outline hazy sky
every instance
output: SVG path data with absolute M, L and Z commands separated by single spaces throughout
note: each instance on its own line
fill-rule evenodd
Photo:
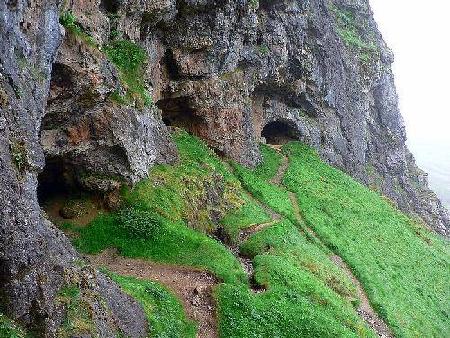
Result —
M 396 78 L 396 83 L 400 101 L 400 108 L 406 124 L 409 143 L 417 143 L 423 138 L 440 140 L 448 144 L 450 153 L 450 48 L 450 1 L 446 0 L 402 0 L 370 0 L 376 20 L 385 40 L 393 51 L 395 56 L 395 61 L 393 67 Z

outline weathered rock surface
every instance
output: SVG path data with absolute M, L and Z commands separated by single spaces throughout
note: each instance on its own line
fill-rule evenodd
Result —
M 58 182 L 107 194 L 118 189 L 123 182 L 133 183 L 146 176 L 149 167 L 157 163 L 170 163 L 177 158 L 165 124 L 184 128 L 204 139 L 219 152 L 251 167 L 260 161 L 259 141 L 281 142 L 286 138 L 297 138 L 316 148 L 324 159 L 389 197 L 403 210 L 417 215 L 440 234 L 450 235 L 450 218 L 437 197 L 427 187 L 426 175 L 416 165 L 405 144 L 406 138 L 390 65 L 394 59 L 377 29 L 367 0 L 156 0 L 150 1 L 124 0 L 68 1 L 19 0 L 0 2 L 0 199 L 0 303 L 11 317 L 49 337 L 54 336 L 64 317 L 64 307 L 54 301 L 63 285 L 84 285 L 80 293 L 92 304 L 95 327 L 100 336 L 110 336 L 119 331 L 134 337 L 143 335 L 146 327 L 142 309 L 100 274 L 76 264 L 79 258 L 67 239 L 42 216 L 36 192 L 38 184 L 60 176 Z M 130 89 L 119 70 L 105 54 L 105 48 L 114 40 L 128 40 L 140 46 L 147 56 L 140 73 L 139 90 L 151 95 L 156 105 L 117 100 Z M 73 12 L 79 35 L 67 29 L 64 40 L 58 20 L 60 12 Z
M 81 268 L 81 260 L 65 236 L 43 217 L 36 195 L 38 173 L 44 166 L 44 156 L 39 138 L 39 131 L 49 87 L 51 66 L 62 39 L 58 18 L 58 1 L 9 1 L 0 3 L 0 91 L 1 95 L 0 120 L 0 197 L 1 201 L 0 216 L 0 307 L 12 318 L 20 322 L 40 336 L 55 337 L 68 312 L 63 302 L 57 302 L 62 289 L 69 286 L 79 290 L 81 299 L 90 309 L 90 320 L 96 324 L 92 334 L 104 337 L 114 337 L 121 332 L 128 336 L 142 337 L 146 335 L 147 325 L 143 311 L 136 301 L 125 295 L 110 281 L 90 268 Z

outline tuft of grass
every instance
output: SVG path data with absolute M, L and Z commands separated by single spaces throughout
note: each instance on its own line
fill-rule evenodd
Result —
M 25 170 L 28 164 L 27 161 L 27 150 L 24 142 L 22 141 L 14 140 L 10 142 L 10 150 L 12 158 L 13 161 L 18 171 L 21 173 Z
M 141 107 L 153 105 L 153 101 L 145 86 L 143 73 L 144 69 L 143 68 L 147 58 L 145 50 L 131 41 L 127 40 L 114 40 L 103 48 L 104 51 L 109 60 L 116 66 L 119 71 L 121 80 L 126 90 L 126 95 L 122 96 L 116 92 L 113 97 L 115 99 L 119 102 L 123 101 L 133 103 Z
M 242 194 L 242 199 L 244 203 L 240 208 L 227 214 L 221 221 L 221 223 L 232 242 L 235 243 L 239 234 L 240 230 L 244 229 L 252 225 L 257 224 L 269 222 L 272 221 L 270 217 L 262 207 L 252 198 L 246 194 Z
M 79 23 L 76 17 L 71 10 L 67 11 L 64 11 L 61 15 L 59 19 L 60 24 L 71 34 L 78 37 L 84 41 L 92 47 L 97 47 L 97 43 L 91 35 L 87 33 Z
M 150 329 L 150 337 L 161 338 L 177 337 L 196 338 L 197 328 L 195 323 L 186 318 L 182 304 L 169 290 L 159 283 L 152 281 L 148 281 L 140 280 L 135 278 L 118 275 L 113 273 L 106 272 L 116 283 L 118 283 L 125 292 L 136 299 L 142 306 L 146 314 Z
M 258 45 L 257 48 L 260 55 L 265 56 L 269 54 L 270 53 L 270 49 L 269 48 L 267 45 Z
M 26 336 L 25 332 L 20 327 L 0 312 L 0 337 L 11 338 L 25 338 Z
M 290 164 L 283 183 L 297 195 L 304 220 L 319 236 L 325 243 L 342 257 L 350 266 L 363 285 L 373 306 L 386 321 L 398 337 L 441 337 L 448 336 L 449 321 L 450 277 L 450 254 L 448 242 L 417 224 L 399 211 L 379 195 L 360 184 L 344 173 L 322 162 L 313 150 L 297 142 L 285 145 L 284 150 L 289 157 Z

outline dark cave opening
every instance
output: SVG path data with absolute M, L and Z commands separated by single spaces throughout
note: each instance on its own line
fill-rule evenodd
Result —
M 43 171 L 38 175 L 38 185 L 37 194 L 39 203 L 41 207 L 46 213 L 49 219 L 56 225 L 62 225 L 68 222 L 76 226 L 84 226 L 91 222 L 105 208 L 102 195 L 82 188 L 78 181 L 75 169 L 72 164 L 67 162 L 61 157 L 46 158 L 46 164 Z
M 175 127 L 180 128 L 185 130 L 189 133 L 198 136 L 200 136 L 206 127 L 205 120 L 201 117 L 195 114 L 195 112 L 189 105 L 187 98 L 182 97 L 180 98 L 168 99 L 164 99 L 157 102 L 157 106 L 161 109 L 162 113 L 162 119 L 164 124 L 169 127 Z
M 79 193 L 80 189 L 78 186 L 74 177 L 74 172 L 61 157 L 46 158 L 46 164 L 43 171 L 38 176 L 38 199 L 41 205 L 45 205 L 48 201 L 61 196 L 67 196 Z
M 299 132 L 297 128 L 293 122 L 285 121 L 281 120 L 277 120 L 269 123 L 265 125 L 262 131 L 261 136 L 265 138 L 267 144 L 277 145 L 281 145 L 286 143 L 290 141 L 299 140 Z
M 120 0 L 101 0 L 100 7 L 100 8 L 105 10 L 106 12 L 113 13 L 117 13 L 120 8 L 122 1 Z

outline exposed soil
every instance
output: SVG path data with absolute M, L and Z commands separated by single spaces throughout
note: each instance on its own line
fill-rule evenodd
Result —
M 330 259 L 343 270 L 357 288 L 357 293 L 360 300 L 360 304 L 357 310 L 360 317 L 364 319 L 369 326 L 377 333 L 379 337 L 388 338 L 394 337 L 389 328 L 381 318 L 377 314 L 370 304 L 367 296 L 361 284 L 348 266 L 342 259 L 342 258 L 336 255 L 332 255 Z
M 216 306 L 212 293 L 214 287 L 218 282 L 216 278 L 207 272 L 197 269 L 189 267 L 161 264 L 145 260 L 125 258 L 118 255 L 115 250 L 106 250 L 100 254 L 89 257 L 90 262 L 97 267 L 106 267 L 110 270 L 118 274 L 139 278 L 158 281 L 168 287 L 182 302 L 187 316 L 199 324 L 197 338 L 213 338 L 218 337 Z
M 388 338 L 394 337 L 386 324 L 377 314 L 370 304 L 369 300 L 361 284 L 341 257 L 335 254 L 334 254 L 329 257 L 336 265 L 342 269 L 345 274 L 349 277 L 356 288 L 358 297 L 360 300 L 360 304 L 357 310 L 358 315 L 377 333 L 379 337 Z M 304 228 L 308 233 L 312 237 L 320 243 L 322 243 L 321 239 L 316 235 L 315 231 L 302 222 L 302 218 L 296 195 L 292 192 L 288 191 L 289 197 L 293 206 L 296 219 L 304 224 Z M 276 176 L 271 182 L 281 182 L 288 165 L 288 160 L 285 155 L 282 164 L 281 164 Z
M 56 197 L 50 200 L 45 202 L 42 207 L 51 221 L 56 224 L 60 225 L 66 222 L 72 223 L 77 226 L 85 226 L 97 217 L 99 213 L 105 210 L 99 198 L 93 196 L 93 197 L 89 199 L 88 203 L 84 204 L 82 210 L 79 214 L 74 214 L 74 216 L 70 218 L 64 218 L 60 213 L 70 200 L 66 197 L 62 196 L 63 197 Z
M 285 156 L 282 157 L 282 162 L 277 171 L 276 175 L 272 178 L 270 182 L 277 185 L 281 185 L 285 173 L 289 165 L 289 161 L 287 157 Z M 281 153 L 281 146 L 272 146 L 272 148 Z

